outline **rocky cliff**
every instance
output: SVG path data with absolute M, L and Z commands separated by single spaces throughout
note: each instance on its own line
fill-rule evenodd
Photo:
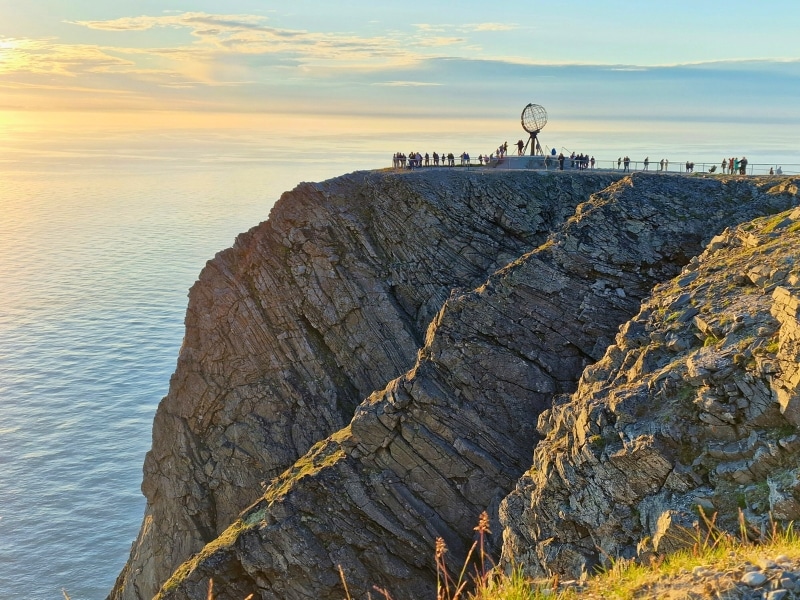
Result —
M 690 534 L 701 521 L 699 511 L 716 516 L 718 526 L 736 532 L 740 509 L 748 525 L 759 531 L 771 529 L 770 519 L 787 522 L 800 519 L 800 321 L 800 208 L 724 230 L 672 280 L 658 285 L 634 318 L 625 324 L 601 360 L 584 371 L 577 391 L 542 414 L 538 429 L 545 438 L 535 449 L 533 465 L 503 504 L 506 560 L 524 565 L 530 574 L 575 577 L 612 557 L 638 557 L 671 551 L 694 542 Z M 787 182 L 773 188 L 772 193 L 797 195 L 796 182 Z
M 359 402 L 412 367 L 429 323 L 454 289 L 471 289 L 483 283 L 488 275 L 546 240 L 591 193 L 603 189 L 620 177 L 606 174 L 574 178 L 541 177 L 533 173 L 461 173 L 433 171 L 398 174 L 356 173 L 319 184 L 303 184 L 277 201 L 268 220 L 237 239 L 235 245 L 211 260 L 190 292 L 185 338 L 168 394 L 159 405 L 153 428 L 153 446 L 146 458 L 142 488 L 148 502 L 140 534 L 110 598 L 151 599 L 175 568 L 224 531 L 241 511 L 263 494 L 263 487 L 319 441 L 348 424 Z
M 149 598 L 163 582 L 162 598 L 205 598 L 208 578 L 214 577 L 219 597 L 340 598 L 339 565 L 358 596 L 379 584 L 397 598 L 433 596 L 432 558 L 436 537 L 445 539 L 453 564 L 463 559 L 480 512 L 488 509 L 496 533 L 503 515 L 506 557 L 525 562 L 529 571 L 575 573 L 598 559 L 595 546 L 620 554 L 668 546 L 670 523 L 683 523 L 696 497 L 714 506 L 712 471 L 701 445 L 723 454 L 743 438 L 717 423 L 712 444 L 709 421 L 727 401 L 726 380 L 701 397 L 712 409 L 684 413 L 665 405 L 656 418 L 647 419 L 652 398 L 689 398 L 688 386 L 704 386 L 711 349 L 686 374 L 659 353 L 697 352 L 691 331 L 665 329 L 644 352 L 652 288 L 686 270 L 684 287 L 703 280 L 700 253 L 714 236 L 735 225 L 794 206 L 798 189 L 791 180 L 588 174 L 430 171 L 398 174 L 356 174 L 317 185 L 304 185 L 282 198 L 268 220 L 209 263 L 190 295 L 186 338 L 169 392 L 159 408 L 143 486 L 148 502 L 143 529 L 111 598 Z M 725 330 L 703 311 L 696 290 L 686 290 L 665 304 L 669 327 L 705 327 L 719 343 Z M 771 389 L 782 390 L 778 406 L 796 406 L 793 378 L 773 378 L 765 391 L 754 374 L 750 392 L 739 392 L 759 407 Z M 786 432 L 766 449 L 791 444 L 785 417 L 774 405 L 753 418 L 766 429 Z M 788 267 L 754 265 L 773 286 Z M 755 443 L 729 462 L 754 460 L 766 450 Z M 785 482 L 770 493 L 789 507 L 793 487 Z M 729 229 L 708 248 L 736 247 L 736 235 Z M 652 382 L 630 383 L 658 368 L 671 373 Z M 760 364 L 746 347 L 730 363 Z M 685 488 L 685 504 L 675 504 L 672 486 Z M 788 215 L 774 225 L 773 231 L 793 228 Z M 627 476 L 638 468 L 647 482 Z M 793 361 L 788 341 L 783 362 Z M 656 442 L 656 430 L 673 442 Z M 747 321 L 737 312 L 731 323 Z

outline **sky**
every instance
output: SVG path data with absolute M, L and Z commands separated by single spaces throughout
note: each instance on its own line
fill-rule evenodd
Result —
M 343 0 L 275 2 L 262 0 L 158 0 L 0 0 L 0 138 L 40 130 L 54 134 L 71 129 L 148 132 L 170 130 L 219 131 L 268 130 L 278 135 L 353 135 L 379 133 L 388 136 L 430 131 L 487 135 L 518 135 L 520 110 L 530 101 L 547 107 L 553 135 L 580 144 L 611 135 L 634 145 L 644 143 L 635 136 L 659 129 L 666 145 L 710 135 L 711 129 L 747 146 L 750 135 L 763 144 L 789 145 L 800 129 L 800 34 L 800 4 L 796 0 L 751 2 L 737 0 L 715 1 L 630 2 L 618 0 L 562 2 L 533 0 L 406 2 Z

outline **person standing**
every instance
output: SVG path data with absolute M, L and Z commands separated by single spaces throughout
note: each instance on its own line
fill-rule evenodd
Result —
M 726 172 L 727 163 L 727 159 L 723 158 L 721 162 L 721 170 L 722 174 L 725 174 Z
M 559 169 L 559 170 L 563 171 L 564 169 L 564 164 L 565 158 L 562 152 L 558 155 Z
M 649 156 L 645 158 L 643 163 L 644 165 L 644 169 L 646 172 L 649 168 Z

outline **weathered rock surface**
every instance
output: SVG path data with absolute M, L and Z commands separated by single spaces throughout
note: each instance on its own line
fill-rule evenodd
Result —
M 573 213 L 577 204 L 621 177 L 613 174 L 561 177 L 530 172 L 459 172 L 431 170 L 411 173 L 356 173 L 319 184 L 303 184 L 277 202 L 268 221 L 238 237 L 235 245 L 210 261 L 190 293 L 185 337 L 169 392 L 159 407 L 153 427 L 153 445 L 145 463 L 142 489 L 147 498 L 146 514 L 138 540 L 110 598 L 125 600 L 149 600 L 176 567 L 223 532 L 241 511 L 263 494 L 263 487 L 317 442 L 348 424 L 358 403 L 412 367 L 429 323 L 454 288 L 474 289 L 492 272 L 540 244 Z
M 798 400 L 800 393 L 800 327 L 798 311 L 800 304 L 800 209 L 726 229 L 674 279 L 658 286 L 636 316 L 624 325 L 602 360 L 586 369 L 574 394 L 557 402 L 540 417 L 539 430 L 546 437 L 535 449 L 533 464 L 501 508 L 504 531 L 503 559 L 525 567 L 529 574 L 575 577 L 611 557 L 644 558 L 691 544 L 700 511 L 717 514 L 716 525 L 737 532 L 739 508 L 750 524 L 758 529 L 768 524 L 769 516 L 785 521 L 800 519 L 800 446 Z M 778 195 L 797 195 L 797 182 L 785 182 L 771 191 Z
M 573 216 L 544 244 L 501 269 L 473 291 L 450 297 L 431 323 L 414 367 L 362 402 L 349 425 L 322 442 L 267 487 L 265 495 L 220 536 L 178 569 L 162 591 L 160 598 L 204 598 L 208 579 L 214 577 L 218 598 L 240 598 L 250 593 L 262 598 L 341 598 L 338 566 L 342 565 L 352 592 L 361 597 L 375 585 L 390 589 L 394 598 L 415 598 L 434 593 L 433 550 L 435 537 L 445 538 L 454 564 L 459 564 L 471 542 L 479 512 L 488 509 L 497 532 L 498 505 L 530 463 L 538 418 L 554 396 L 573 392 L 583 368 L 603 357 L 621 323 L 631 318 L 656 283 L 672 278 L 716 234 L 727 226 L 794 205 L 797 190 L 775 189 L 765 180 L 682 178 L 637 174 L 614 183 L 576 208 Z M 525 502 L 512 499 L 506 505 L 510 531 L 506 545 L 522 557 L 543 538 L 537 533 L 524 540 Z M 644 453 L 633 455 L 629 469 L 645 458 L 648 471 L 664 472 L 663 460 Z M 557 173 L 546 176 L 563 182 L 579 180 L 584 174 Z M 509 518 L 515 507 L 524 517 L 518 533 Z

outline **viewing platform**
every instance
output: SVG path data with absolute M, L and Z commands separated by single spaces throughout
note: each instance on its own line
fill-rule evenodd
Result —
M 720 162 L 667 162 L 662 166 L 659 161 L 650 160 L 646 166 L 644 161 L 630 161 L 628 167 L 617 160 L 595 160 L 594 166 L 590 166 L 580 169 L 577 161 L 565 156 L 563 171 L 576 171 L 580 170 L 591 171 L 640 172 L 689 175 L 696 174 L 732 175 L 727 169 L 722 171 Z M 463 163 L 457 156 L 453 165 L 442 164 L 436 165 L 430 164 L 413 168 L 455 168 L 517 170 L 559 170 L 559 161 L 557 156 L 547 155 L 515 155 L 505 155 L 501 158 L 495 157 L 485 159 L 482 163 L 475 159 Z M 800 164 L 747 163 L 745 175 L 800 175 Z M 733 175 L 743 175 L 738 172 Z

